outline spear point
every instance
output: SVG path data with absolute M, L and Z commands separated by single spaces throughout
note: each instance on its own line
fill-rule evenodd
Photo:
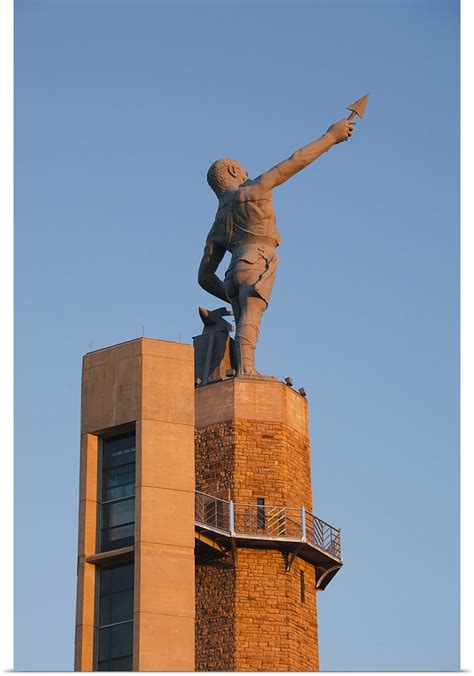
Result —
M 345 108 L 349 109 L 348 110 L 352 111 L 350 116 L 346 119 L 351 119 L 357 114 L 361 118 L 363 118 L 369 94 L 367 94 Z

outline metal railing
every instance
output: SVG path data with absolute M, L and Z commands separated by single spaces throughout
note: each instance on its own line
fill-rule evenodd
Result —
M 195 496 L 195 519 L 197 524 L 211 529 L 220 531 L 229 536 L 245 536 L 257 538 L 298 540 L 320 548 L 341 560 L 341 551 L 340 530 L 328 524 L 309 512 L 304 507 L 298 508 L 291 507 L 236 503 L 215 497 L 202 492 L 196 491 Z
M 226 532 L 230 532 L 230 502 L 201 492 L 196 491 L 195 496 L 195 521 L 205 526 L 209 526 L 215 529 L 221 530 Z
M 322 548 L 340 559 L 341 557 L 341 545 L 340 530 L 328 524 L 312 514 L 306 511 L 306 523 L 305 528 L 306 538 L 309 543 L 316 545 Z

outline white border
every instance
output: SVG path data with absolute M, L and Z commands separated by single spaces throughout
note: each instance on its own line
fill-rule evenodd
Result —
M 2 450 L 0 474 L 0 492 L 2 500 L 0 510 L 0 543 L 2 554 L 0 558 L 0 597 L 1 601 L 0 630 L 0 650 L 2 670 L 13 668 L 13 399 L 13 225 L 13 0 L 1 0 L 0 5 L 0 181 L 0 264 L 1 321 L 0 332 L 1 339 L 0 360 L 0 403 L 2 434 L 5 443 Z
M 472 64 L 474 60 L 472 33 L 474 26 L 474 5 L 472 0 L 462 0 L 461 7 L 461 195 L 461 379 L 461 566 L 461 669 L 471 671 L 474 663 L 472 609 L 474 560 L 472 550 L 472 513 L 473 509 L 472 490 L 473 471 L 472 464 L 474 401 L 473 391 L 474 353 L 474 331 L 472 306 L 474 281 L 473 266 L 474 243 L 472 218 L 473 214 L 473 164 L 471 154 L 474 147 L 474 138 L 472 118 L 473 113 Z

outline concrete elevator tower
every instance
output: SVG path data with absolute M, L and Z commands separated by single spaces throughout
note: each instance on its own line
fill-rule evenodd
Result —
M 83 361 L 82 390 L 80 495 L 75 670 L 83 671 L 259 671 L 310 671 L 319 669 L 316 590 L 323 590 L 342 565 L 339 531 L 313 515 L 307 399 L 288 385 L 270 377 L 234 377 L 233 372 L 196 384 L 194 368 L 200 369 L 191 346 L 144 337 L 86 354 Z
M 83 361 L 82 388 L 80 497 L 75 665 L 77 671 L 194 671 L 195 596 L 194 591 L 194 415 L 193 350 L 191 346 L 159 340 L 141 338 L 86 354 Z

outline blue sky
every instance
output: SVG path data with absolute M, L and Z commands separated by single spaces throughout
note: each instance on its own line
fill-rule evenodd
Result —
M 307 390 L 311 409 L 314 505 L 318 516 L 342 528 L 345 567 L 318 598 L 322 670 L 456 670 L 459 666 L 459 459 L 458 455 L 459 269 L 459 133 L 458 4 L 456 0 L 376 0 L 278 2 L 166 2 L 147 0 L 17 0 L 15 7 L 16 366 L 15 605 L 16 669 L 71 670 L 73 657 L 76 554 L 81 356 L 87 351 L 143 335 L 187 342 L 201 329 L 196 307 L 220 305 L 196 285 L 197 268 L 216 202 L 204 179 L 210 162 L 221 156 L 235 156 L 255 176 L 323 133 L 330 123 L 346 115 L 345 106 L 370 91 L 366 114 L 349 142 L 338 146 L 273 194 L 282 241 L 277 279 L 256 355 L 260 371 L 282 377 L 289 375 Z

